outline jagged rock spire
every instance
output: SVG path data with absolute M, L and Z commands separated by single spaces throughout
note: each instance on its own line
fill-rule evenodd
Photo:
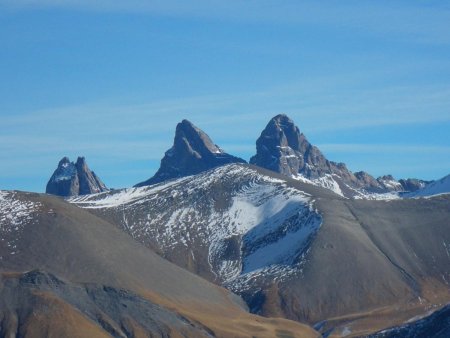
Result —
M 78 157 L 76 163 L 70 161 L 68 157 L 63 157 L 58 164 L 57 168 L 54 172 L 47 184 L 46 189 L 46 193 L 52 194 L 65 197 L 83 195 L 102 192 L 108 190 L 104 183 L 102 182 L 94 172 L 89 169 L 84 157 Z
M 262 132 L 256 143 L 257 153 L 250 159 L 250 163 L 291 177 L 302 177 L 311 180 L 315 180 L 316 183 L 325 187 L 336 186 L 335 190 L 344 195 L 348 192 L 351 196 L 353 188 L 366 188 L 373 191 L 380 191 L 386 188 L 369 174 L 361 172 L 356 175 L 349 171 L 344 163 L 338 163 L 328 160 L 317 147 L 311 144 L 305 136 L 288 116 L 281 114 L 272 118 Z
M 309 178 L 317 178 L 322 176 L 326 173 L 332 174 L 333 168 L 339 166 L 329 161 L 328 161 L 318 148 L 309 143 L 305 136 L 288 116 L 280 114 L 271 119 L 256 142 L 257 150 L 257 154 L 250 159 L 250 163 L 287 175 L 292 176 L 303 174 Z
M 143 186 L 158 183 L 167 180 L 197 174 L 212 168 L 231 163 L 245 163 L 245 160 L 228 154 L 215 144 L 207 134 L 187 120 L 184 120 L 177 125 L 175 135 L 173 146 L 166 152 L 161 162 L 160 168 L 154 176 L 146 181 L 140 183 L 135 186 Z

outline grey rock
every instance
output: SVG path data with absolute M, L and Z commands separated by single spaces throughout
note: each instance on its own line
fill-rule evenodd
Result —
M 395 179 L 392 175 L 385 175 L 380 177 L 379 178 L 378 176 L 377 181 L 380 185 L 384 191 L 404 191 L 404 189 L 400 182 Z
M 60 161 L 57 168 L 54 172 L 47 184 L 46 189 L 46 193 L 65 197 L 83 195 L 107 191 L 108 189 L 105 185 L 95 173 L 89 169 L 84 157 L 78 157 L 76 163 L 70 161 L 68 157 L 64 157 Z
M 316 184 L 328 188 L 333 185 L 338 185 L 341 192 L 344 196 L 349 197 L 367 193 L 382 193 L 395 191 L 400 192 L 406 191 L 411 192 L 423 188 L 428 182 L 415 179 L 397 180 L 391 175 L 384 175 L 376 179 L 366 172 L 362 171 L 352 173 L 344 163 L 338 163 L 328 160 L 318 148 L 310 143 L 305 136 L 288 116 L 281 114 L 272 118 L 262 132 L 256 143 L 257 153 L 250 159 L 250 163 L 290 177 L 301 176 L 312 181 Z
M 136 187 L 150 185 L 165 181 L 171 179 L 197 174 L 212 168 L 232 163 L 245 163 L 245 160 L 226 153 L 219 147 L 215 145 L 208 135 L 189 121 L 185 119 L 177 125 L 173 146 L 166 152 L 163 158 L 159 169 L 154 176 L 147 180 L 136 185 Z
M 271 119 L 256 142 L 257 154 L 250 159 L 250 163 L 285 175 L 294 177 L 299 174 L 308 179 L 315 179 L 330 175 L 335 176 L 338 183 L 344 183 L 353 188 L 373 187 L 379 189 L 380 186 L 373 177 L 366 173 L 358 177 L 348 170 L 344 163 L 338 163 L 328 160 L 317 147 L 311 144 L 305 136 L 288 116 L 281 114 Z
M 355 176 L 361 184 L 363 186 L 372 190 L 381 189 L 381 185 L 378 180 L 366 172 L 362 171 L 361 171 L 353 173 Z
M 425 186 L 434 181 L 427 181 L 413 178 L 410 178 L 406 179 L 400 179 L 399 182 L 403 188 L 404 191 L 410 192 L 414 192 L 425 187 Z

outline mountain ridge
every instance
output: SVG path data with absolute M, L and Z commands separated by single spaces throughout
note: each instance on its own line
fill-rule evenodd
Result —
M 326 158 L 319 148 L 310 143 L 306 137 L 286 114 L 278 114 L 271 119 L 256 142 L 257 153 L 250 158 L 250 163 L 296 179 L 327 188 L 340 195 L 352 198 L 385 199 L 397 198 L 401 197 L 398 193 L 413 192 L 424 187 L 428 182 L 416 179 L 406 179 L 396 180 L 390 175 L 386 175 L 376 178 L 363 171 L 353 173 L 347 167 L 345 163 L 331 161 Z M 134 186 L 137 187 L 159 183 L 168 180 L 197 174 L 213 168 L 231 163 L 247 163 L 242 159 L 228 154 L 215 144 L 207 134 L 187 120 L 183 120 L 177 125 L 173 145 L 165 154 L 157 171 L 153 177 Z
M 251 157 L 250 163 L 285 175 L 330 189 L 339 194 L 346 197 L 374 197 L 378 194 L 401 191 L 414 191 L 422 187 L 423 181 L 411 179 L 397 181 L 390 175 L 386 175 L 375 178 L 366 172 L 362 171 L 352 173 L 344 163 L 331 161 L 326 158 L 320 149 L 310 143 L 306 137 L 289 117 L 283 113 L 273 117 L 268 123 L 256 142 L 257 153 Z

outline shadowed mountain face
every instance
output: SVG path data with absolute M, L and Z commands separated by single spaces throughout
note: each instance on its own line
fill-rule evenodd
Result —
M 167 151 L 161 162 L 160 168 L 154 176 L 148 180 L 135 185 L 138 186 L 144 186 L 153 184 L 176 178 L 197 174 L 212 168 L 231 163 L 245 163 L 245 160 L 233 156 L 226 153 L 211 141 L 208 135 L 188 121 L 184 120 L 177 125 L 173 147 Z
M 271 119 L 256 142 L 257 154 L 250 159 L 250 163 L 284 175 L 306 181 L 329 189 L 343 196 L 351 197 L 356 196 L 363 196 L 368 193 L 383 193 L 393 191 L 414 191 L 421 182 L 417 180 L 406 180 L 399 182 L 389 175 L 383 176 L 376 179 L 364 171 L 353 173 L 349 171 L 344 163 L 338 163 L 328 160 L 319 149 L 310 143 L 291 119 L 284 114 L 280 114 Z
M 317 333 L 308 327 L 295 322 L 279 319 L 266 319 L 248 313 L 242 299 L 163 259 L 109 222 L 97 217 L 91 213 L 54 196 L 10 191 L 0 191 L 0 336 L 14 336 L 47 337 L 150 337 L 249 337 L 256 332 L 262 337 L 276 337 L 279 331 L 293 337 L 316 337 Z
M 46 187 L 46 193 L 65 197 L 82 195 L 103 192 L 108 190 L 104 183 L 102 182 L 94 172 L 89 169 L 84 157 L 78 157 L 76 163 L 71 162 L 66 156 L 59 163 L 57 168 L 51 177 Z
M 128 189 L 91 196 L 75 198 L 72 202 L 116 224 L 138 241 L 153 249 L 169 260 L 216 283 L 223 285 L 243 297 L 253 312 L 271 317 L 282 317 L 312 324 L 321 323 L 317 328 L 338 335 L 347 330 L 363 334 L 398 324 L 418 314 L 426 312 L 427 307 L 450 302 L 449 282 L 450 278 L 449 250 L 450 240 L 450 199 L 448 195 L 425 199 L 378 201 L 345 199 L 328 190 L 253 166 L 233 164 L 211 170 L 201 174 L 148 187 Z
M 430 337 L 439 338 L 445 338 L 450 336 L 450 304 L 431 314 L 422 318 L 416 320 L 412 319 L 405 324 L 400 326 L 391 328 L 369 336 L 371 338 L 394 338 L 398 337 L 407 338 L 426 338 Z

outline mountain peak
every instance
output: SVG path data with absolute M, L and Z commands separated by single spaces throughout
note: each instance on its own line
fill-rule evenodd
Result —
M 298 175 L 305 166 L 305 158 L 304 154 L 312 147 L 300 130 L 288 116 L 284 114 L 279 114 L 272 118 L 262 132 L 256 143 L 257 149 L 257 154 L 251 158 L 250 163 L 290 176 Z
M 154 176 L 146 181 L 140 183 L 135 186 L 143 186 L 158 183 L 167 180 L 197 174 L 212 168 L 231 163 L 246 163 L 243 159 L 225 153 L 220 147 L 216 145 L 206 133 L 189 121 L 185 119 L 177 124 L 173 145 L 165 154 L 161 162 L 160 168 Z
M 282 113 L 273 117 L 271 120 L 272 121 L 279 123 L 294 124 L 293 120 L 285 114 L 283 113 Z
M 57 167 L 47 184 L 46 189 L 46 193 L 65 197 L 83 195 L 101 192 L 108 190 L 102 181 L 98 178 L 94 172 L 89 169 L 84 157 L 78 157 L 76 163 L 70 161 L 69 157 L 63 157 L 59 162 Z
M 83 156 L 77 158 L 76 165 L 85 165 L 86 163 L 85 157 Z
M 206 152 L 217 153 L 224 153 L 217 145 L 215 145 L 208 135 L 199 128 L 189 121 L 185 119 L 177 125 L 176 130 L 174 145 L 182 146 L 183 143 L 191 149 L 199 154 Z
M 62 166 L 70 164 L 70 160 L 69 158 L 65 156 L 66 157 L 64 157 L 59 161 L 58 166 L 58 167 L 62 167 Z
M 256 143 L 257 153 L 250 159 L 250 163 L 292 177 L 302 177 L 326 188 L 335 187 L 340 194 L 354 194 L 355 189 L 363 188 L 372 191 L 377 191 L 399 189 L 394 180 L 387 177 L 382 182 L 377 180 L 370 175 L 364 172 L 360 172 L 355 175 L 348 169 L 344 163 L 338 163 L 329 161 L 317 147 L 311 144 L 295 124 L 291 118 L 284 114 L 280 114 L 273 117 L 262 132 Z

